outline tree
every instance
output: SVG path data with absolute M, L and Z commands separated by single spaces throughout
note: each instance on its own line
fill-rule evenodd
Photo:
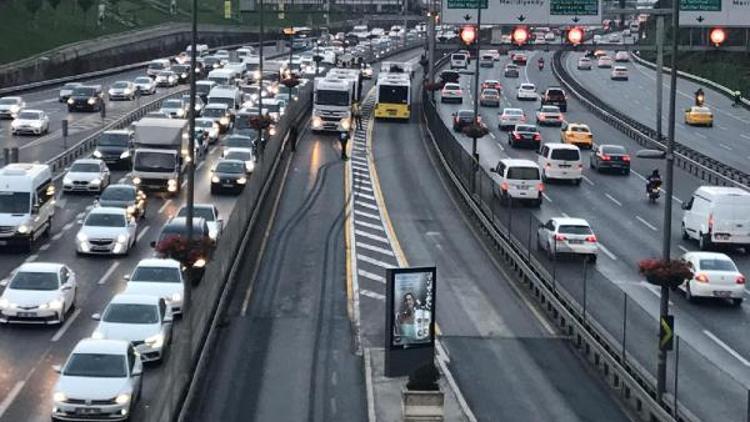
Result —
M 77 2 L 79 7 L 80 7 L 84 14 L 84 27 L 86 24 L 88 14 L 88 12 L 93 6 L 96 1 L 97 0 L 78 0 Z
M 57 28 L 57 10 L 62 0 L 47 0 L 52 10 L 53 16 L 53 28 Z
M 24 4 L 26 8 L 31 14 L 33 19 L 35 20 L 38 12 L 42 6 L 42 1 L 44 0 L 24 0 Z

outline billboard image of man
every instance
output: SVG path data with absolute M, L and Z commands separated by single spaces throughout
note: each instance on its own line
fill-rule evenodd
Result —
M 433 285 L 433 273 L 429 272 L 397 273 L 394 280 L 394 296 L 393 310 L 394 314 L 392 345 L 406 347 L 431 343 L 432 339 Z

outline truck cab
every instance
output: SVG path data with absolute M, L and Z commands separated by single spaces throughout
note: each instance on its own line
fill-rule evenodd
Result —
M 132 178 L 133 184 L 144 190 L 158 191 L 165 192 L 171 195 L 177 195 L 181 188 L 182 178 L 188 157 L 188 121 L 183 119 L 167 119 L 143 118 L 134 124 L 134 149 Z

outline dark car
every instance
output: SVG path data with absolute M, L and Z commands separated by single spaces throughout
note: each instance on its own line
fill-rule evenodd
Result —
M 508 144 L 513 147 L 519 147 L 526 146 L 534 149 L 538 149 L 542 140 L 541 134 L 536 126 L 532 125 L 522 125 L 520 124 L 515 126 L 513 130 L 508 133 Z
M 192 280 L 200 280 L 204 273 L 206 264 L 210 261 L 213 250 L 213 246 L 207 222 L 202 218 L 194 216 L 192 227 L 192 241 L 187 245 L 187 223 L 185 217 L 174 217 L 164 225 L 156 241 L 152 241 L 151 245 L 155 250 L 157 258 L 171 258 L 180 261 L 184 266 L 189 268 L 189 274 Z
M 460 74 L 456 71 L 450 70 L 445 70 L 440 73 L 439 78 L 441 80 L 445 82 L 458 83 L 460 78 Z
M 526 65 L 527 63 L 528 57 L 526 54 L 520 53 L 516 53 L 512 55 L 512 62 L 517 65 Z
M 625 148 L 618 145 L 608 145 L 604 144 L 594 146 L 590 155 L 590 167 L 597 170 L 599 172 L 606 170 L 611 170 L 619 172 L 626 175 L 630 173 L 630 157 Z
M 89 85 L 87 86 L 80 86 L 73 89 L 73 91 L 67 101 L 68 111 L 100 111 L 104 106 L 104 102 L 103 91 L 101 85 Z
M 211 71 L 211 70 L 220 68 L 223 66 L 219 57 L 213 56 L 207 56 L 203 57 L 203 64 L 207 71 Z
M 475 119 L 473 110 L 459 110 L 458 112 L 453 114 L 453 131 L 460 132 L 464 127 L 473 123 Z
M 104 207 L 111 207 L 126 208 L 129 215 L 135 218 L 144 218 L 146 213 L 147 203 L 147 195 L 136 187 L 132 185 L 124 184 L 115 184 L 107 187 L 98 198 L 98 205 Z
M 176 64 L 171 66 L 170 70 L 174 71 L 177 75 L 178 79 L 178 83 L 184 84 L 189 82 L 190 78 L 190 64 Z
M 566 112 L 567 110 L 567 97 L 564 90 L 560 87 L 549 87 L 545 92 L 541 98 L 541 105 L 554 105 L 559 107 L 561 111 Z
M 131 131 L 127 130 L 111 130 L 103 132 L 97 140 L 93 156 L 102 160 L 109 166 L 119 166 L 130 169 L 132 163 L 132 149 L 133 135 Z
M 247 182 L 247 177 L 246 162 L 239 160 L 231 160 L 221 159 L 212 170 L 211 186 L 210 191 L 213 194 L 229 191 L 237 194 L 242 192 Z
M 513 64 L 507 64 L 504 69 L 504 76 L 510 78 L 518 78 L 520 75 L 519 67 L 517 65 Z

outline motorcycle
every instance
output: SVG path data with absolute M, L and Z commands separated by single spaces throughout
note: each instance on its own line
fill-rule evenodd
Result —
M 647 183 L 647 196 L 650 203 L 655 203 L 660 196 L 660 188 L 663 182 L 659 181 L 656 181 Z
M 544 68 L 544 62 L 538 62 L 538 68 L 541 72 Z

